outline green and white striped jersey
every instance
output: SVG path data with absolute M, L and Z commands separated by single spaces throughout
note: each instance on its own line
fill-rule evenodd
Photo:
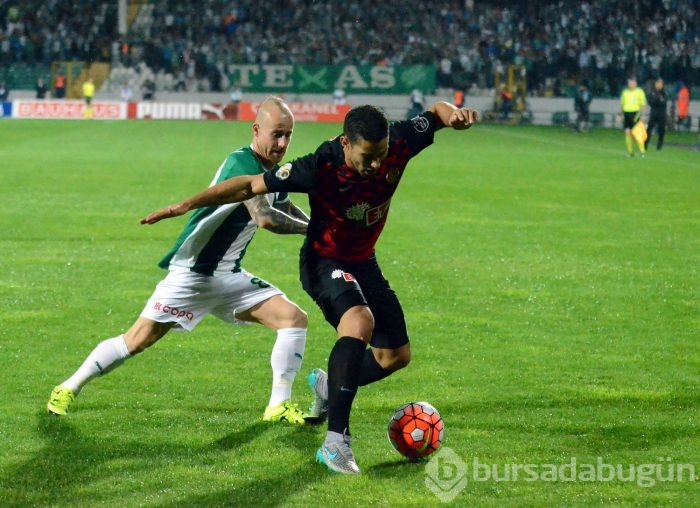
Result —
M 210 276 L 216 271 L 229 271 L 238 272 L 247 247 L 257 230 L 257 226 L 252 220 L 247 208 L 241 203 L 233 203 L 219 206 L 200 208 L 192 214 L 171 251 L 160 261 L 159 266 L 166 269 L 179 268 L 187 268 L 192 271 Z M 265 171 L 249 145 L 231 153 L 219 168 L 210 186 L 214 185 L 230 178 L 243 175 L 256 175 Z M 285 201 L 289 198 L 286 193 L 271 193 L 266 195 L 271 205 Z

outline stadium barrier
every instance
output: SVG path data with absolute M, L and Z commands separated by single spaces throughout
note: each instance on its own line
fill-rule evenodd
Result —
M 123 103 L 114 94 L 98 93 L 93 104 L 96 109 L 93 119 L 207 119 L 253 121 L 256 105 L 269 96 L 265 94 L 246 94 L 246 101 L 237 106 L 227 103 L 227 95 L 223 93 L 160 93 L 156 101 L 146 101 Z M 347 97 L 347 105 L 333 105 L 329 96 L 315 94 L 297 94 L 286 99 L 300 122 L 341 122 L 349 108 L 358 104 L 373 104 L 383 109 L 391 121 L 406 118 L 409 110 L 408 97 L 401 95 L 353 95 Z M 84 102 L 77 100 L 35 100 L 32 92 L 13 91 L 13 101 L 3 103 L 2 117 L 27 118 L 82 118 L 84 113 Z M 570 120 L 577 118 L 572 99 L 562 98 L 533 98 L 527 98 L 527 110 L 523 114 L 523 123 L 538 125 L 555 125 L 555 112 L 567 112 Z M 619 113 L 619 99 L 594 99 L 591 105 L 591 122 L 594 127 L 622 128 Z M 475 109 L 485 118 L 493 111 L 494 103 L 492 96 L 466 96 L 466 103 L 470 108 Z M 690 103 L 690 114 L 692 121 L 689 126 L 691 131 L 700 130 L 700 101 L 695 100 Z M 430 95 L 425 98 L 426 105 L 439 100 L 451 101 L 451 97 L 444 95 Z
M 570 119 L 568 111 L 557 111 L 552 114 L 552 124 L 556 126 L 566 126 L 570 125 Z
M 3 115 L 21 119 L 79 119 L 88 118 L 98 120 L 208 120 L 251 121 L 255 119 L 260 102 L 246 102 L 235 105 L 203 102 L 169 102 L 147 101 L 126 103 L 114 101 L 94 101 L 89 110 L 84 101 L 72 100 L 39 100 L 19 99 L 7 104 L 7 110 L 3 105 Z M 342 122 L 350 106 L 318 103 L 299 103 L 293 102 L 288 104 L 295 115 L 296 122 Z

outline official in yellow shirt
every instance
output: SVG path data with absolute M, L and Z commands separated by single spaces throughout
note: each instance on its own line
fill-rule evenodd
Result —
M 82 91 L 86 106 L 84 113 L 84 117 L 91 118 L 93 113 L 91 104 L 95 91 L 95 86 L 92 78 L 88 78 L 82 85 Z
M 640 133 L 639 139 L 635 139 L 639 148 L 640 155 L 643 157 L 645 154 L 644 142 L 647 136 L 641 134 L 642 130 L 646 135 L 646 129 L 634 128 L 641 120 L 642 111 L 647 105 L 646 95 L 642 89 L 637 87 L 637 81 L 635 77 L 630 77 L 627 82 L 627 88 L 624 89 L 621 95 L 621 109 L 623 117 L 623 124 L 628 158 L 634 156 L 633 141 L 633 130 Z

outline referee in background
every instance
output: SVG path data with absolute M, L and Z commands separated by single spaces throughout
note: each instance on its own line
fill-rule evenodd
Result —
M 632 130 L 636 123 L 640 120 L 642 110 L 647 104 L 646 96 L 643 90 L 637 86 L 637 81 L 635 77 L 630 77 L 627 81 L 627 88 L 624 89 L 621 95 L 621 108 L 623 116 L 623 123 L 627 152 L 627 157 L 633 157 L 634 153 L 633 143 Z M 645 150 L 644 139 L 636 141 L 642 158 L 645 154 Z

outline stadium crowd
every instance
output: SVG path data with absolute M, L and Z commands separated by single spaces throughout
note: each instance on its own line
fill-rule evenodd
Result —
M 195 4 L 179 0 L 153 0 L 147 3 L 125 38 L 117 33 L 116 2 L 93 0 L 0 0 L 0 64 L 19 62 L 47 65 L 57 60 L 111 61 L 131 68 L 143 63 L 154 72 L 172 74 L 174 83 L 215 91 L 226 90 L 229 65 L 244 63 L 275 64 L 370 64 L 374 65 L 435 64 L 439 88 L 492 88 L 494 74 L 508 65 L 522 65 L 527 75 L 529 92 L 534 95 L 560 95 L 563 84 L 587 80 L 594 96 L 617 96 L 628 74 L 635 73 L 642 83 L 661 75 L 669 82 L 700 84 L 700 0 L 608 0 L 599 2 L 571 0 L 548 3 L 513 0 L 496 3 L 471 0 L 376 2 L 369 0 L 270 0 L 263 8 L 252 0 L 204 0 Z

